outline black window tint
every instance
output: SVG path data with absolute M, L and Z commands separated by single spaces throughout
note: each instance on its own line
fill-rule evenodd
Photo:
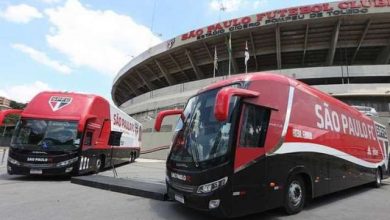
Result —
M 242 147 L 263 147 L 265 140 L 270 114 L 270 110 L 260 107 L 253 105 L 247 104 L 244 106 L 244 110 L 242 120 L 242 125 L 240 133 L 239 146 Z
M 93 132 L 88 131 L 85 136 L 85 138 L 84 145 L 91 146 L 92 142 Z

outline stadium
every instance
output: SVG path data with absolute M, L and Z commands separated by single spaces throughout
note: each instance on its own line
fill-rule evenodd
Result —
M 111 94 L 114 103 L 127 113 L 138 119 L 144 126 L 144 146 L 168 144 L 176 122 L 174 118 L 167 120 L 162 133 L 154 133 L 152 127 L 154 117 L 159 110 L 184 107 L 187 99 L 201 88 L 230 75 L 264 71 L 282 74 L 295 78 L 319 89 L 351 105 L 371 107 L 376 110 L 379 121 L 389 126 L 390 114 L 390 0 L 362 0 L 325 3 L 275 10 L 220 22 L 201 28 L 189 31 L 149 49 L 133 59 L 119 71 L 113 82 Z M 249 51 L 249 60 L 245 61 L 245 50 Z

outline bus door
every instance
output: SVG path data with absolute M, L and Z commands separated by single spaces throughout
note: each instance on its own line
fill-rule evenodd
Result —
M 261 201 L 265 201 L 264 197 L 266 193 L 267 185 L 266 171 L 267 167 L 264 144 L 270 117 L 270 109 L 248 103 L 244 103 L 241 113 L 239 129 L 237 137 L 234 166 L 234 174 L 232 180 L 233 198 L 233 202 L 239 212 L 254 210 L 264 208 L 265 204 L 261 204 Z
M 81 155 L 80 159 L 79 172 L 81 172 L 85 171 L 89 169 L 92 161 L 90 160 L 89 153 L 88 153 L 92 147 L 93 149 L 94 143 L 94 130 L 87 127 L 84 133 L 83 141 L 81 149 Z
M 120 145 L 121 147 L 121 142 L 122 132 L 115 131 L 111 131 L 110 134 L 108 143 L 111 148 L 110 151 L 111 151 L 110 155 L 111 153 L 111 165 L 115 165 L 122 162 L 121 160 L 122 156 L 121 157 L 121 152 L 119 149 Z M 128 161 L 130 157 L 127 157 L 127 159 Z
M 104 142 L 101 138 L 104 130 L 102 127 L 102 125 L 95 120 L 89 120 L 85 129 L 83 139 L 83 144 L 81 154 L 80 169 L 84 171 L 96 170 L 97 162 L 98 159 L 105 160 L 100 156 L 105 154 L 103 146 L 105 146 Z M 101 161 L 100 164 L 105 164 L 105 161 Z

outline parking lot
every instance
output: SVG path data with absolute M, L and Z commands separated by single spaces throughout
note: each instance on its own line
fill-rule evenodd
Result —
M 0 169 L 0 219 L 67 219 L 176 219 L 214 219 L 208 215 L 186 208 L 175 202 L 164 202 L 118 193 L 83 186 L 70 183 L 70 178 L 66 177 L 10 176 L 6 174 L 5 164 L 1 164 Z M 303 212 L 293 216 L 288 216 L 278 209 L 245 217 L 240 219 L 309 219 L 368 219 L 385 220 L 389 219 L 390 195 L 390 181 L 386 180 L 382 188 L 376 189 L 367 186 L 363 186 L 314 200 L 307 206 Z M 151 181 L 154 175 L 159 179 L 164 171 L 164 163 L 160 161 L 142 160 L 117 169 L 119 177 L 132 173 L 138 178 L 149 177 Z M 153 172 L 148 171 L 143 174 L 143 170 L 153 170 Z M 106 171 L 105 175 L 109 175 L 111 171 Z

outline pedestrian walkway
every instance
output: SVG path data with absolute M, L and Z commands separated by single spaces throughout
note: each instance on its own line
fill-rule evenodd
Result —
M 138 158 L 135 162 L 110 170 L 105 171 L 95 175 L 86 176 L 72 177 L 71 182 L 77 184 L 123 193 L 159 200 L 167 200 L 165 181 L 165 161 L 161 160 L 147 159 Z
M 147 159 L 139 158 L 133 163 L 127 164 L 123 166 L 117 167 L 116 166 L 115 170 L 111 169 L 98 174 L 100 175 L 125 179 L 134 179 L 148 182 L 152 182 L 165 184 L 165 160 Z

